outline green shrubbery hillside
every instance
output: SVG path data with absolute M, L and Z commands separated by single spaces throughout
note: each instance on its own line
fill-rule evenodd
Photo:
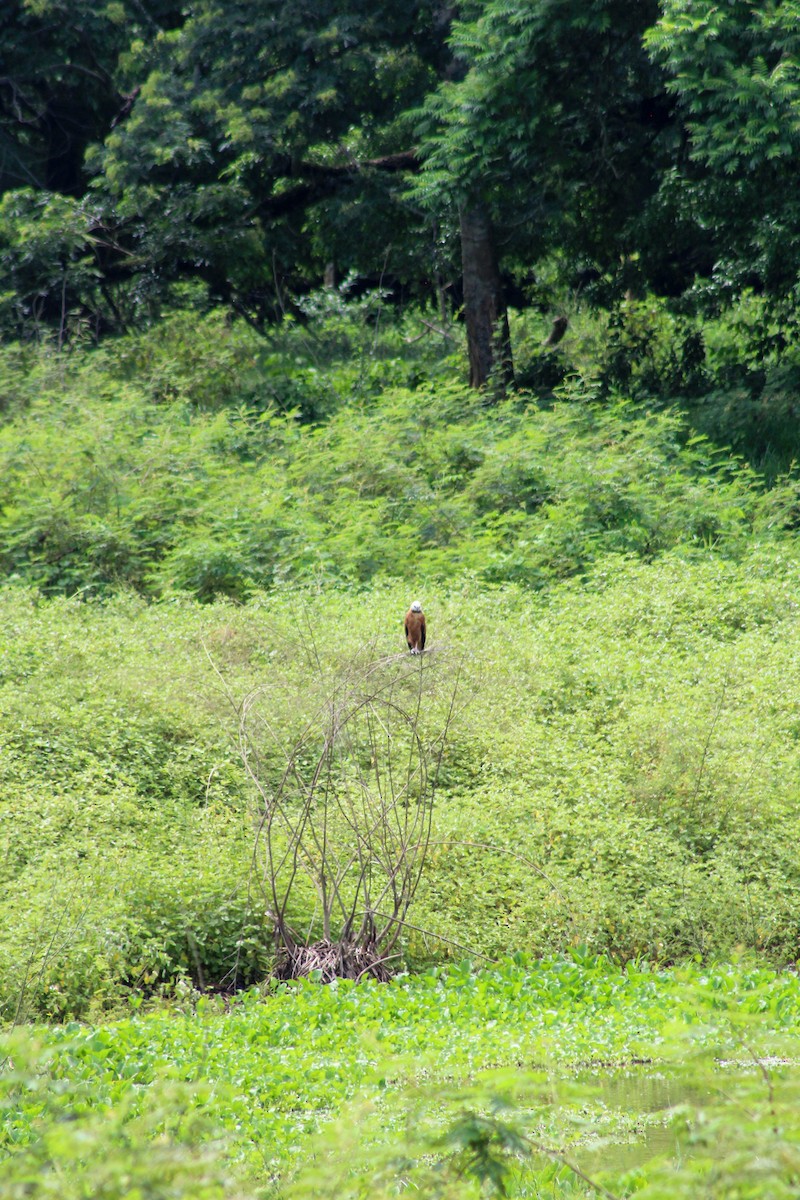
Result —
M 282 350 L 282 375 L 252 334 L 229 328 L 212 315 L 189 336 L 182 319 L 100 350 L 61 356 L 27 350 L 4 353 L 7 417 L 0 430 L 0 569 L 51 594 L 106 595 L 125 587 L 155 598 L 184 592 L 204 601 L 220 595 L 243 601 L 253 590 L 285 583 L 358 585 L 382 578 L 441 580 L 466 572 L 487 583 L 516 582 L 536 588 L 583 573 L 605 552 L 630 553 L 648 561 L 677 546 L 739 555 L 749 539 L 775 535 L 795 495 L 780 488 L 765 496 L 747 471 L 696 434 L 680 415 L 616 399 L 588 376 L 572 376 L 542 405 L 534 393 L 523 393 L 495 406 L 445 376 L 409 387 L 415 359 L 390 358 L 391 333 L 358 378 L 352 366 L 365 333 L 359 323 L 322 325 L 330 369 L 313 371 L 332 406 L 326 419 L 315 421 L 307 334 L 302 357 L 292 356 L 293 332 Z
M 619 957 L 669 961 L 750 947 L 785 963 L 799 954 L 793 899 L 800 879 L 791 847 L 800 788 L 794 675 L 799 646 L 791 484 L 765 488 L 755 473 L 695 434 L 680 413 L 615 398 L 584 361 L 598 331 L 588 328 L 571 350 L 576 372 L 551 393 L 520 393 L 497 405 L 453 382 L 445 359 L 401 322 L 376 332 L 332 303 L 313 331 L 287 326 L 276 350 L 211 314 L 190 335 L 185 318 L 92 351 L 4 350 L 5 420 L 0 430 L 0 553 L 7 580 L 0 648 L 3 917 L 0 944 L 0 1002 L 5 1017 L 88 1015 L 189 980 L 198 988 L 236 988 L 264 977 L 272 948 L 256 844 L 260 809 L 240 757 L 241 705 L 258 690 L 277 738 L 262 760 L 267 793 L 320 705 L 358 660 L 389 664 L 403 649 L 401 617 L 413 594 L 424 600 L 431 630 L 426 670 L 460 674 L 458 707 L 440 773 L 429 857 L 402 946 L 409 965 L 468 952 L 494 959 L 517 949 L 544 955 L 580 943 Z M 312 894 L 294 891 L 292 920 L 315 935 Z M 328 409 L 310 411 L 312 346 Z
M 297 1117 L 293 1104 L 361 1107 L 358 1078 L 320 1061 L 316 1042 L 242 1109 L 241 1026 L 229 996 L 266 978 L 273 964 L 273 930 L 263 834 L 264 804 L 282 791 L 288 762 L 302 777 L 325 735 L 320 718 L 361 672 L 396 703 L 418 678 L 418 734 L 428 739 L 454 689 L 456 698 L 431 809 L 431 844 L 393 966 L 415 972 L 444 964 L 456 988 L 477 992 L 488 1037 L 480 1062 L 509 1063 L 516 1052 L 492 1049 L 499 1004 L 515 1023 L 525 968 L 499 967 L 500 991 L 456 962 L 496 963 L 515 951 L 551 960 L 543 975 L 570 982 L 570 1013 L 583 994 L 583 975 L 558 955 L 619 980 L 621 966 L 652 996 L 657 974 L 642 966 L 755 955 L 783 967 L 800 956 L 796 903 L 800 874 L 793 846 L 800 802 L 800 712 L 793 682 L 800 668 L 795 487 L 790 475 L 773 484 L 694 428 L 688 415 L 632 377 L 630 400 L 608 366 L 613 345 L 588 317 L 560 358 L 531 352 L 533 386 L 498 403 L 462 387 L 433 343 L 416 341 L 410 316 L 382 332 L 333 308 L 312 330 L 287 325 L 270 348 L 212 313 L 190 328 L 185 317 L 97 349 L 4 348 L 0 551 L 5 577 L 0 647 L 0 1007 L 3 1022 L 112 1020 L 84 1049 L 14 1040 L 4 1083 L 16 1116 L 5 1129 L 13 1170 L 47 1179 L 70 1157 L 70 1180 L 117 1190 L 133 1178 L 211 1196 L 283 1173 L 299 1161 L 320 1116 Z M 323 933 L 318 897 L 302 877 L 291 885 L 286 919 L 310 941 Z M 417 595 L 428 613 L 430 654 L 411 660 L 404 650 L 402 614 Z M 638 1016 L 614 1044 L 622 1060 L 664 1044 L 664 1014 L 643 1044 Z M 361 1007 L 370 1046 L 394 1003 L 368 987 Z M 302 996 L 281 992 L 287 1045 L 302 1043 Z M 599 1047 L 616 991 L 592 1006 L 583 1037 Z M 275 1032 L 271 992 L 250 990 L 241 1003 Z M 224 1049 L 224 1064 L 191 1040 L 195 1010 Z M 502 1172 L 507 1143 L 502 1123 L 482 1128 Z M 350 986 L 323 1019 L 340 1039 Z M 354 740 L 350 782 L 376 766 Z M 62 1113 L 79 1106 L 78 1143 L 65 1137 Z M 376 1163 L 397 1131 L 380 1117 Z M 598 1124 L 616 1138 L 627 1124 L 604 1110 Z M 563 1180 L 560 1151 L 535 1180 Z M 271 1151 L 252 1149 L 250 1127 L 270 1131 Z M 310 1172 L 298 1193 L 342 1183 Z M 582 1050 L 568 1039 L 550 1050 L 576 1062 Z M 166 1013 L 120 1019 L 167 1002 Z M 491 1080 L 476 1093 L 484 1107 L 494 1094 Z
M 443 764 L 433 821 L 434 842 L 414 912 L 404 943 L 410 964 L 471 952 L 495 959 L 516 948 L 542 954 L 580 943 L 618 955 L 667 961 L 752 947 L 785 963 L 799 953 L 794 901 L 800 879 L 792 846 L 800 784 L 797 702 L 792 685 L 800 649 L 797 609 L 798 565 L 771 547 L 748 553 L 738 562 L 670 555 L 651 565 L 618 556 L 605 558 L 582 585 L 563 583 L 538 596 L 514 585 L 491 587 L 471 577 L 422 589 L 431 628 L 431 671 L 462 663 L 460 707 Z M 286 746 L 302 736 L 320 694 L 365 647 L 377 663 L 400 650 L 409 584 L 389 583 L 364 589 L 257 593 L 246 606 L 181 600 L 149 606 L 130 596 L 108 601 L 44 599 L 20 586 L 6 588 L 0 653 L 4 869 L 2 999 L 4 1013 L 63 1017 L 116 1007 L 127 994 L 157 990 L 185 976 L 199 986 L 237 986 L 262 976 L 270 954 L 264 895 L 253 856 L 258 809 L 236 752 L 238 717 L 232 706 L 260 687 Z M 312 899 L 301 891 L 292 914 L 299 928 L 313 922 Z

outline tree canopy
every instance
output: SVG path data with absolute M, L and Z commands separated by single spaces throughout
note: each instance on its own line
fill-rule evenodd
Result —
M 17 336 L 54 326 L 62 338 L 81 320 L 99 333 L 145 323 L 180 291 L 181 302 L 223 301 L 261 328 L 292 310 L 298 297 L 327 280 L 350 278 L 428 303 L 464 305 L 471 350 L 483 337 L 486 353 L 475 357 L 472 382 L 483 385 L 494 367 L 506 302 L 551 304 L 543 277 L 609 306 L 632 289 L 695 298 L 712 284 L 716 302 L 752 286 L 781 302 L 795 295 L 800 255 L 800 209 L 792 183 L 798 140 L 800 5 L 795 0 L 717 5 L 710 0 L 579 0 L 421 0 L 401 6 L 380 0 L 198 0 L 185 7 L 166 0 L 123 0 L 100 7 L 87 0 L 15 0 L 0 21 L 5 74 L 0 77 L 0 253 L 6 284 L 0 296 L 1 327 Z
M 677 98 L 689 141 L 691 159 L 682 173 L 675 172 L 683 197 L 712 236 L 718 253 L 712 273 L 718 285 L 733 291 L 753 285 L 777 296 L 796 290 L 800 256 L 800 205 L 794 180 L 800 135 L 800 5 L 792 0 L 780 0 L 758 5 L 739 0 L 720 6 L 708 0 L 663 0 L 661 20 L 645 35 L 648 51 L 667 69 L 669 91 Z

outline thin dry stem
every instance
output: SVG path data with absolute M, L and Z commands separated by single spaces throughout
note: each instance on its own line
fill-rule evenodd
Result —
M 393 655 L 376 660 L 357 654 L 338 675 L 326 680 L 311 631 L 309 658 L 318 671 L 326 695 L 295 745 L 287 750 L 261 710 L 266 698 L 265 689 L 256 690 L 237 706 L 240 755 L 262 805 L 254 852 L 262 858 L 265 890 L 274 924 L 279 978 L 320 972 L 319 977 L 384 978 L 418 888 L 431 841 L 435 791 L 443 754 L 456 709 L 461 670 L 448 674 L 442 657 Z M 302 878 L 316 895 L 322 938 L 310 944 L 299 944 L 287 920 Z M 274 757 L 262 751 L 263 738 L 278 746 L 285 760 L 279 774 L 274 775 Z M 441 710 L 441 687 L 445 688 L 444 715 L 435 727 L 434 713 Z

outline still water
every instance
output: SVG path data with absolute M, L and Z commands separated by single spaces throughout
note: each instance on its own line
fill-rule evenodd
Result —
M 701 1107 L 713 1102 L 714 1095 L 712 1091 L 676 1074 L 663 1073 L 643 1067 L 630 1069 L 605 1076 L 584 1076 L 580 1082 L 593 1085 L 592 1091 L 608 1110 L 644 1118 L 663 1113 L 663 1121 L 643 1120 L 626 1140 L 610 1139 L 594 1145 L 588 1144 L 575 1156 L 581 1168 L 590 1174 L 602 1170 L 620 1172 L 631 1170 L 655 1157 L 681 1155 L 676 1132 L 669 1118 L 673 1110 L 684 1106 Z
M 673 1115 L 680 1109 L 698 1110 L 719 1105 L 731 1090 L 737 1091 L 744 1082 L 761 1090 L 762 1079 L 759 1069 L 745 1063 L 721 1063 L 699 1083 L 689 1069 L 662 1069 L 649 1065 L 605 1073 L 601 1071 L 582 1074 L 556 1088 L 561 1102 L 574 1104 L 576 1097 L 584 1095 L 591 1104 L 600 1104 L 607 1114 L 619 1114 L 619 1128 L 601 1139 L 586 1138 L 569 1156 L 588 1174 L 604 1171 L 625 1172 L 641 1166 L 656 1157 L 683 1159 L 687 1157 L 687 1145 L 680 1143 Z M 775 1064 L 784 1079 L 800 1082 L 800 1064 L 783 1061 Z

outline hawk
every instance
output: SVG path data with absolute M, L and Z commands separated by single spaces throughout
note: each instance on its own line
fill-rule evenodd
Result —
M 408 647 L 412 654 L 420 654 L 424 649 L 426 637 L 426 621 L 419 601 L 414 601 L 405 617 L 405 631 Z

